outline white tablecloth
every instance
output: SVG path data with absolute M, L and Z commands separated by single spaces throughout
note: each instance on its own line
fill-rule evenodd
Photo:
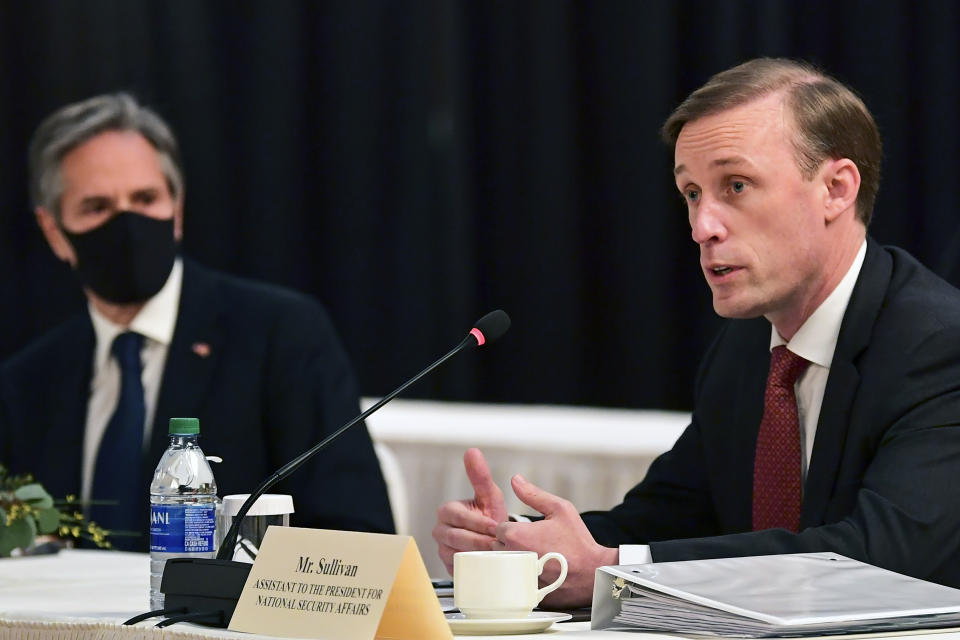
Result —
M 128 627 L 121 626 L 123 621 L 148 610 L 149 558 L 147 554 L 92 551 L 64 551 L 57 555 L 28 558 L 0 559 L 0 640 L 154 640 L 158 638 L 173 640 L 204 640 L 211 638 L 259 639 L 268 637 L 182 623 L 163 629 L 154 628 L 155 620 Z M 552 631 L 534 636 L 511 636 L 515 638 L 539 638 L 560 634 L 566 640 L 589 637 L 629 637 L 625 634 L 589 631 L 589 623 L 553 624 Z M 638 640 L 634 633 L 628 635 L 634 640 Z
M 28 558 L 0 559 L 0 640 L 206 640 L 210 638 L 233 638 L 239 640 L 265 640 L 271 637 L 208 628 L 182 623 L 163 629 L 154 628 L 155 621 L 145 621 L 134 627 L 120 626 L 123 621 L 148 609 L 149 559 L 146 554 L 100 551 L 64 551 L 57 555 Z M 555 624 L 543 634 L 507 636 L 519 640 L 533 640 L 552 637 L 558 640 L 600 639 L 619 640 L 685 640 L 686 636 L 604 631 L 591 631 L 587 622 Z M 948 630 L 940 633 L 916 633 L 914 640 L 960 640 L 960 632 Z M 469 636 L 481 640 L 491 640 L 505 636 Z M 876 638 L 894 638 L 877 633 Z M 842 636 L 835 636 L 830 640 L 843 640 Z
M 530 512 L 509 492 L 509 477 L 518 471 L 546 489 L 572 500 L 581 509 L 605 508 L 617 503 L 625 492 L 642 477 L 653 457 L 670 447 L 687 422 L 688 416 L 680 413 L 543 406 L 488 405 L 396 400 L 367 421 L 374 439 L 392 461 L 391 472 L 408 534 L 414 535 L 431 575 L 445 575 L 430 534 L 441 502 L 473 495 L 462 468 L 463 451 L 477 445 L 485 451 L 495 479 L 505 490 L 511 511 Z M 135 628 L 117 626 L 120 622 L 149 609 L 148 594 L 149 563 L 147 554 L 69 550 L 57 556 L 0 560 L 0 640 L 15 638 L 201 638 L 236 635 L 226 631 L 183 625 L 155 631 L 148 621 Z M 565 638 L 592 636 L 587 623 L 555 624 L 550 634 L 563 633 Z
M 475 404 L 444 402 L 395 400 L 367 419 L 371 435 L 378 445 L 387 447 L 396 461 L 395 470 L 401 477 L 400 498 L 394 496 L 395 508 L 402 509 L 407 533 L 415 537 L 431 576 L 448 575 L 436 554 L 436 546 L 431 536 L 439 505 L 450 500 L 472 497 L 472 490 L 463 470 L 462 456 L 470 446 L 484 450 L 494 478 L 506 494 L 508 510 L 515 513 L 532 513 L 531 509 L 520 503 L 509 488 L 509 478 L 517 472 L 546 490 L 571 500 L 581 511 L 608 508 L 620 502 L 625 492 L 642 479 L 651 461 L 660 453 L 669 449 L 689 422 L 689 413 L 678 412 L 549 406 Z M 373 402 L 365 399 L 364 408 Z

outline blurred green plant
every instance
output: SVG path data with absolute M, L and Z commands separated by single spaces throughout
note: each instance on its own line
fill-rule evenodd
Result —
M 63 500 L 55 501 L 31 475 L 11 476 L 5 466 L 0 463 L 0 557 L 10 556 L 15 549 L 29 550 L 38 535 L 56 535 L 89 540 L 101 548 L 110 548 L 111 544 L 107 537 L 109 532 L 91 521 L 86 521 L 74 496 L 68 496 Z

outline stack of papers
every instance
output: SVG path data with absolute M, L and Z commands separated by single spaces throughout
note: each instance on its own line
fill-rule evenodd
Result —
M 797 636 L 883 632 L 960 626 L 960 590 L 905 576 L 832 553 L 813 553 L 732 558 L 606 567 L 599 568 L 595 585 L 593 628 L 647 630 L 699 635 L 750 637 Z

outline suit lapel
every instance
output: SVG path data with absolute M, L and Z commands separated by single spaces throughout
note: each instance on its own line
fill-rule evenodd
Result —
M 168 352 L 158 398 L 151 439 L 151 460 L 157 461 L 167 446 L 168 423 L 171 417 L 188 417 L 197 415 L 217 365 L 223 343 L 223 335 L 219 327 L 219 298 L 213 278 L 200 267 L 184 259 L 184 277 L 174 334 Z
M 736 496 L 735 519 L 735 530 L 751 530 L 752 524 L 753 463 L 759 427 L 762 419 L 764 396 L 770 360 L 769 356 L 770 324 L 765 321 L 756 321 L 757 328 L 750 345 L 743 353 L 744 359 L 739 365 L 741 373 L 740 389 L 737 394 L 736 421 L 729 424 L 744 424 L 746 428 L 730 430 L 731 438 L 735 438 L 731 455 L 736 456 L 748 452 L 751 464 L 739 466 L 744 472 L 738 477 L 733 479 L 733 491 L 731 495 Z
M 82 484 L 82 467 L 83 447 L 90 389 L 95 338 L 89 316 L 85 314 L 76 321 L 76 328 L 70 331 L 62 342 L 61 360 L 58 374 L 62 376 L 59 383 L 48 388 L 63 391 L 48 399 L 47 407 L 39 408 L 40 413 L 50 410 L 51 420 L 45 441 L 44 456 L 49 463 L 48 468 L 54 470 L 61 483 L 60 488 L 48 487 L 57 493 L 74 493 L 79 496 Z M 53 485 L 55 480 L 44 477 L 43 482 Z
M 873 239 L 868 239 L 867 251 L 862 268 L 843 319 L 823 398 L 804 494 L 801 516 L 801 529 L 821 524 L 836 478 L 849 427 L 851 412 L 861 378 L 855 362 L 869 343 L 873 325 L 885 296 L 892 270 L 892 259 Z

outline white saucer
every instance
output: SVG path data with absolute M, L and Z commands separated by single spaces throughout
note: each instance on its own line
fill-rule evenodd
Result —
M 454 635 L 502 635 L 528 633 L 538 633 L 544 631 L 554 623 L 570 619 L 572 615 L 568 613 L 544 612 L 534 611 L 524 618 L 496 619 L 468 618 L 462 613 L 454 613 L 446 614 L 446 618 Z

